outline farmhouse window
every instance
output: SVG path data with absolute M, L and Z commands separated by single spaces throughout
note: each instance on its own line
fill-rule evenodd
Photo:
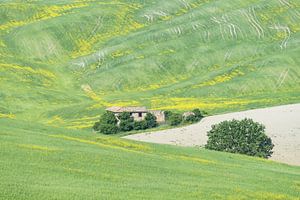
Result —
M 138 113 L 138 117 L 142 117 L 142 113 Z

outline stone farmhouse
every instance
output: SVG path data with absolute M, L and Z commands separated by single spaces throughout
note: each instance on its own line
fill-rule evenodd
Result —
M 123 112 L 129 112 L 132 117 L 133 117 L 135 121 L 142 121 L 146 117 L 147 113 L 151 113 L 152 114 L 157 118 L 157 122 L 160 123 L 164 123 L 165 121 L 165 116 L 164 111 L 154 110 L 149 110 L 145 107 L 118 107 L 114 106 L 116 107 L 111 107 L 106 109 L 106 110 L 114 113 L 117 118 L 118 118 L 118 115 Z

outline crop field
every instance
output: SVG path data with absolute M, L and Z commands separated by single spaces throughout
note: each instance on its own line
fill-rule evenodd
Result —
M 120 195 L 126 199 L 267 199 L 298 200 L 300 191 L 299 168 L 258 159 L 191 148 L 184 148 L 131 142 L 113 137 L 105 137 L 91 132 L 91 127 L 107 106 L 146 106 L 153 109 L 184 111 L 199 108 L 206 111 L 209 115 L 300 102 L 300 2 L 296 0 L 153 0 L 0 0 L 0 199 L 119 199 Z
M 211 114 L 299 102 L 300 98 L 299 66 L 300 60 L 300 4 L 297 0 L 245 1 L 239 0 L 229 1 L 201 0 L 155 1 L 128 0 L 98 1 L 94 0 L 32 1 L 2 0 L 0 10 L 0 117 L 35 120 L 46 124 L 64 126 L 70 128 L 89 128 L 105 107 L 116 105 L 144 105 L 154 109 L 166 109 L 183 111 L 195 108 L 201 108 Z
M 82 131 L 68 130 L 61 128 L 46 127 L 40 124 L 29 125 L 28 123 L 11 119 L 2 119 L 0 133 L 0 175 L 1 179 L 0 186 L 0 199 L 7 200 L 28 199 L 32 200 L 47 199 L 152 199 L 254 199 L 267 200 L 271 199 L 282 200 L 299 200 L 300 182 L 300 176 L 299 167 L 290 166 L 256 158 L 250 158 L 246 156 L 215 152 L 193 148 L 185 148 L 137 143 L 112 137 L 106 137 Z

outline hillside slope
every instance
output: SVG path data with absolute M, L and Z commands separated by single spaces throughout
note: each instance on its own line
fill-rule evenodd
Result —
M 2 0 L 0 10 L 0 117 L 13 117 L 73 128 L 81 128 L 90 127 L 104 107 L 115 105 L 143 105 L 156 109 L 167 109 L 186 110 L 198 107 L 212 114 L 236 110 L 299 102 L 300 98 L 299 75 L 300 5 L 298 1 L 276 0 L 265 1 L 253 0 L 248 1 L 236 0 L 194 0 L 162 1 L 122 0 L 100 1 L 91 0 L 35 1 Z
M 233 199 L 253 199 L 264 200 L 268 199 L 287 200 L 299 200 L 300 181 L 300 168 L 277 163 L 261 159 L 197 149 L 193 148 L 184 148 L 136 143 L 115 138 L 101 136 L 81 131 L 69 131 L 59 128 L 47 127 L 38 124 L 30 125 L 26 122 L 2 119 L 0 133 L 0 178 L 0 199 L 10 200 L 27 199 L 33 200 L 50 199 L 136 199 L 214 199 L 222 200 Z

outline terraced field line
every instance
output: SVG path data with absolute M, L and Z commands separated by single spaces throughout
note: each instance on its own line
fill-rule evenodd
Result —
M 231 35 L 233 39 L 237 39 L 238 37 L 235 26 L 233 23 L 230 23 L 230 19 L 227 17 L 229 16 L 223 15 L 222 18 L 225 23 L 226 23 L 228 28 L 229 28 L 230 34 Z
M 251 10 L 252 12 L 253 20 L 254 24 L 255 22 L 256 24 L 259 28 L 261 31 L 263 38 L 264 36 L 264 31 L 261 25 L 260 24 L 258 19 L 257 18 L 256 13 L 254 8 L 253 6 Z
M 96 23 L 96 24 L 92 31 L 90 36 L 88 37 L 91 38 L 96 34 L 96 33 L 99 29 L 103 22 L 102 18 L 100 17 L 98 17 Z
M 224 33 L 223 34 L 223 29 L 222 22 L 217 19 L 216 17 L 212 17 L 211 20 L 219 25 L 220 32 L 223 40 L 225 40 Z
M 291 7 L 291 4 L 286 0 L 279 0 L 280 3 L 285 6 Z
M 249 9 L 249 13 L 246 12 L 248 11 L 244 11 L 242 12 L 246 17 L 248 21 L 251 25 L 251 26 L 255 28 L 256 31 L 259 38 L 263 37 L 264 35 L 263 29 L 260 26 L 255 20 L 252 15 L 251 13 L 251 9 Z
M 225 62 L 226 61 L 231 57 L 232 53 L 232 51 L 227 51 L 224 57 Z
M 192 8 L 189 3 L 184 0 L 180 0 L 179 2 L 187 9 L 191 9 Z
M 287 26 L 278 25 L 274 25 L 274 26 L 270 28 L 277 30 L 278 31 L 284 31 L 285 33 L 285 37 L 281 43 L 280 46 L 281 49 L 287 48 L 287 43 L 291 36 L 291 32 L 289 27 Z
M 288 69 L 283 72 L 281 74 L 278 80 L 279 84 L 278 84 L 277 88 L 281 87 L 281 86 L 284 82 L 289 72 L 289 69 Z

